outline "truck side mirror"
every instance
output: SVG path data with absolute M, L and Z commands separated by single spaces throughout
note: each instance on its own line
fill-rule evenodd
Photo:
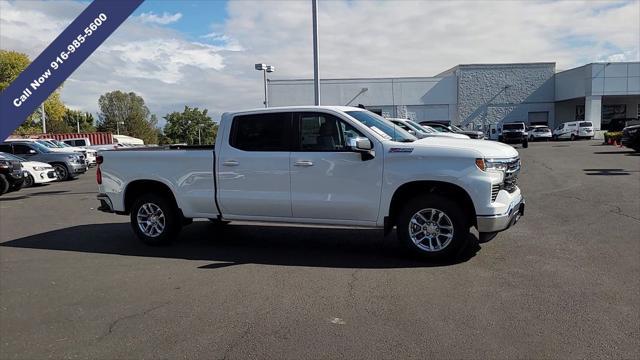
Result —
M 373 159 L 375 157 L 375 153 L 373 150 L 373 144 L 368 138 L 364 137 L 353 138 L 349 139 L 348 143 L 348 147 L 353 151 L 361 153 L 362 159 L 364 161 Z

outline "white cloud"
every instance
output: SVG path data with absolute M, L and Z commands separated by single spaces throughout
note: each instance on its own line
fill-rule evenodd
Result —
M 137 17 L 144 23 L 154 23 L 158 24 L 165 25 L 177 22 L 182 18 L 182 14 L 180 12 L 172 14 L 165 12 L 164 11 L 162 15 L 158 15 L 152 12 L 145 12 Z
M 183 67 L 190 66 L 205 70 L 220 70 L 224 69 L 223 58 L 218 52 L 218 47 L 205 44 L 182 41 L 178 39 L 150 39 L 152 40 L 133 41 L 111 45 L 105 48 L 105 52 L 116 54 L 122 59 L 126 61 L 128 65 L 114 69 L 115 73 L 124 77 L 153 79 L 172 84 L 184 79 Z
M 640 1 L 560 1 L 556 2 L 502 1 L 498 2 L 390 1 L 320 1 L 320 61 L 322 77 L 432 76 L 459 63 L 487 63 L 556 61 L 559 70 L 595 61 L 637 61 L 640 41 Z M 170 111 L 180 111 L 184 105 L 206 107 L 214 117 L 225 111 L 250 107 L 260 107 L 262 103 L 262 75 L 253 69 L 253 63 L 264 62 L 277 66 L 272 78 L 305 78 L 313 75 L 310 1 L 285 1 L 258 6 L 245 1 L 228 4 L 228 18 L 225 22 L 211 25 L 212 33 L 201 35 L 197 42 L 172 29 L 144 22 L 138 17 L 129 19 L 66 81 L 62 91 L 62 101 L 75 108 L 96 112 L 98 96 L 111 90 L 133 91 L 142 95 L 150 108 L 160 118 Z M 0 47 L 25 52 L 34 58 L 85 8 L 85 3 L 63 1 L 0 2 Z

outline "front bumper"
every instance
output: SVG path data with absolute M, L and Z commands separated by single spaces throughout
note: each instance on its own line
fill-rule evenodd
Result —
M 87 170 L 87 165 L 83 163 L 71 163 L 69 167 L 70 172 L 74 175 L 82 174 L 86 172 Z
M 515 224 L 524 215 L 525 201 L 522 196 L 519 201 L 512 204 L 506 213 L 497 215 L 483 215 L 477 216 L 477 228 L 479 233 L 487 233 L 504 231 Z
M 57 175 L 54 169 L 48 169 L 47 170 L 37 171 L 33 171 L 31 174 L 33 178 L 35 183 L 45 183 L 57 180 Z

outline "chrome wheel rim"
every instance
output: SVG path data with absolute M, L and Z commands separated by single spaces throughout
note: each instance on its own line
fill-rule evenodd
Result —
M 450 218 L 441 210 L 430 208 L 426 208 L 415 213 L 411 218 L 409 224 L 409 235 L 414 244 L 420 249 L 427 252 L 436 252 L 441 251 L 447 247 L 452 241 L 454 233 L 453 224 Z
M 165 220 L 165 216 L 160 207 L 153 203 L 145 203 L 138 209 L 137 218 L 138 227 L 143 234 L 150 237 L 155 237 L 160 236 L 163 232 L 166 224 Z

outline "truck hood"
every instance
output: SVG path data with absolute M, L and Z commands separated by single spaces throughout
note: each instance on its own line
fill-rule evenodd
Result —
M 430 147 L 451 148 L 467 150 L 473 150 L 481 156 L 485 158 L 510 158 L 517 157 L 518 153 L 512 146 L 494 141 L 470 139 L 460 139 L 445 137 L 427 137 L 429 138 L 420 139 L 412 143 L 418 146 Z

